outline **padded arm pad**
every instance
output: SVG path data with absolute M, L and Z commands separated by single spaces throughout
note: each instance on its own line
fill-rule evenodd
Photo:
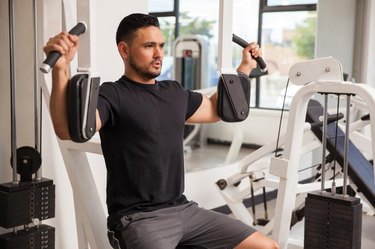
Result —
M 68 87 L 68 124 L 69 132 L 71 140 L 75 142 L 82 143 L 88 141 L 95 134 L 96 130 L 96 112 L 99 92 L 99 88 L 100 78 L 96 77 L 90 78 L 88 74 L 79 74 L 72 77 Z
M 217 94 L 218 94 L 217 109 L 218 114 L 221 119 L 226 122 L 238 122 L 242 121 L 246 119 L 249 113 L 250 97 L 250 79 L 246 76 L 242 75 L 226 74 L 222 74 L 219 80 Z

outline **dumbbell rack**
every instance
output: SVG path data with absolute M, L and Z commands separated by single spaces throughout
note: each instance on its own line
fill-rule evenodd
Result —
M 12 182 L 0 184 L 0 227 L 8 229 L 13 228 L 12 232 L 7 233 L 0 235 L 0 249 L 45 249 L 54 248 L 55 240 L 55 228 L 41 223 L 44 220 L 55 217 L 55 187 L 53 180 L 41 177 L 40 165 L 41 167 L 40 142 L 41 126 L 39 121 L 40 111 L 39 98 L 40 100 L 40 89 L 36 75 L 38 71 L 35 65 L 35 79 L 34 84 L 35 96 L 35 147 L 24 146 L 17 149 L 16 141 L 15 90 L 16 83 L 15 76 L 15 53 L 14 40 L 15 36 L 14 13 L 14 5 L 13 0 L 8 0 L 9 8 L 9 32 L 10 54 L 10 72 L 11 94 L 11 165 L 13 168 L 13 178 Z M 36 34 L 36 0 L 33 0 L 34 8 L 34 25 Z M 35 61 L 37 57 L 37 40 L 35 37 Z M 18 181 L 18 173 L 21 177 Z M 31 177 L 35 174 L 34 178 Z

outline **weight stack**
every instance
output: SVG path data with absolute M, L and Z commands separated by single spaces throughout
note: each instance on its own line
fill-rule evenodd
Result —
M 0 184 L 0 226 L 6 228 L 11 228 L 31 223 L 35 219 L 43 220 L 55 217 L 55 185 L 53 184 L 53 180 L 43 178 L 39 181 L 34 180 L 30 182 L 19 182 L 19 184 L 8 183 Z
M 17 234 L 13 233 L 13 232 L 1 235 L 0 236 L 0 248 L 3 249 L 53 249 L 55 248 L 54 244 L 55 240 L 55 228 L 44 224 L 38 227 L 36 226 L 28 229 L 24 229 L 17 232 Z
M 333 194 L 329 192 L 320 192 L 318 193 L 310 193 L 307 195 L 305 207 L 305 219 L 304 242 L 304 249 L 338 249 L 361 249 L 362 214 L 362 204 L 360 203 L 360 199 L 354 197 L 341 195 L 342 194 Z

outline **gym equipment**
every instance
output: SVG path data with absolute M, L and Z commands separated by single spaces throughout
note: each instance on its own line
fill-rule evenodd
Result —
M 360 199 L 347 195 L 348 154 L 349 142 L 350 99 L 350 95 L 347 95 L 346 131 L 343 140 L 338 141 L 338 123 L 332 124 L 334 133 L 328 134 L 328 126 L 327 122 L 328 116 L 328 94 L 323 93 L 325 97 L 324 116 L 322 138 L 323 145 L 322 148 L 322 165 L 325 165 L 327 141 L 332 141 L 332 137 L 335 143 L 334 146 L 335 152 L 339 143 L 344 141 L 344 154 L 343 171 L 344 177 L 343 194 L 337 194 L 334 184 L 330 192 L 326 192 L 325 185 L 325 169 L 322 170 L 321 191 L 314 193 L 308 193 L 305 206 L 305 231 L 304 248 L 308 249 L 319 248 L 361 248 L 362 205 Z M 335 157 L 336 153 L 333 156 Z
M 232 34 L 232 41 L 236 43 L 242 47 L 244 48 L 248 46 L 249 45 L 246 41 L 234 34 Z M 260 57 L 254 58 L 252 55 L 252 59 L 253 58 L 256 60 L 261 71 L 264 72 L 268 71 L 268 70 L 267 66 L 262 57 L 258 56 Z
M 249 78 L 241 74 L 239 76 L 235 75 L 227 74 L 222 74 L 219 80 L 217 94 L 218 92 L 218 101 L 217 106 L 218 114 L 223 121 L 228 122 L 237 122 L 245 120 L 248 116 L 249 112 L 250 100 L 250 89 L 251 91 L 250 83 L 251 83 Z M 244 48 L 249 45 L 246 41 L 239 37 L 234 34 L 232 36 L 232 41 Z M 257 62 L 262 72 L 267 72 L 267 67 L 262 57 L 254 58 Z
M 373 178 L 374 174 L 374 170 L 371 163 L 367 160 L 355 145 L 349 140 L 348 149 L 348 174 L 350 178 L 357 188 L 357 192 L 362 192 L 363 194 L 371 204 L 375 208 L 375 184 Z M 340 165 L 344 165 L 344 160 L 345 156 L 344 149 L 344 142 L 345 134 L 339 127 L 337 133 L 337 146 L 335 146 L 335 140 L 334 140 L 336 131 L 333 123 L 327 126 L 327 148 L 330 153 L 336 155 L 336 160 Z M 317 122 L 324 112 L 324 109 L 320 103 L 311 99 L 312 104 L 307 110 L 307 121 L 312 122 Z M 322 136 L 322 129 L 320 128 L 312 129 L 317 138 L 319 138 L 323 143 Z
M 98 186 L 89 163 L 89 153 L 102 154 L 101 148 L 99 140 L 95 137 L 84 143 L 77 143 L 67 140 L 56 139 L 64 162 L 64 166 L 69 179 L 67 184 L 73 188 L 74 208 L 75 218 L 70 226 L 76 227 L 77 248 L 106 249 L 111 248 L 107 239 L 106 212 L 99 194 Z M 97 26 L 95 13 L 97 13 L 95 1 L 87 0 L 77 0 L 75 9 L 72 2 L 64 0 L 62 6 L 62 17 L 53 15 L 55 12 L 48 8 L 41 17 L 44 19 L 45 31 L 44 36 L 48 35 L 48 31 L 61 29 L 61 24 L 63 24 L 63 29 L 69 29 L 77 24 L 74 20 L 80 20 L 87 24 L 87 28 L 83 36 L 80 37 L 80 47 L 77 56 L 77 62 L 75 59 L 70 65 L 70 72 L 74 75 L 77 73 L 88 73 L 90 78 L 97 77 L 96 59 L 97 49 L 96 45 L 97 37 L 95 34 Z M 42 74 L 42 91 L 45 102 L 48 105 L 50 101 L 51 87 L 51 77 L 47 74 Z M 54 4 L 49 6 L 54 9 Z
M 312 129 L 320 129 L 321 120 L 316 120 L 311 124 L 305 122 L 309 99 L 317 93 L 355 95 L 362 98 L 367 105 L 370 115 L 375 112 L 375 89 L 367 85 L 363 84 L 342 81 L 342 68 L 340 62 L 333 58 L 328 57 L 297 63 L 290 69 L 289 78 L 295 84 L 304 86 L 298 90 L 293 99 L 289 113 L 288 123 L 286 133 L 280 136 L 279 145 L 284 145 L 283 155 L 276 157 L 270 157 L 269 163 L 260 160 L 275 150 L 276 140 L 267 144 L 245 157 L 241 160 L 230 165 L 235 168 L 241 168 L 239 172 L 227 178 L 218 181 L 218 188 L 224 199 L 232 211 L 235 217 L 250 225 L 254 219 L 242 202 L 251 194 L 250 187 L 244 186 L 243 179 L 255 174 L 255 179 L 264 177 L 264 179 L 252 183 L 254 193 L 264 187 L 278 190 L 274 217 L 260 230 L 266 234 L 271 234 L 273 238 L 277 240 L 283 249 L 290 247 L 295 248 L 303 248 L 303 241 L 293 238 L 289 238 L 290 227 L 292 220 L 301 215 L 304 209 L 299 207 L 304 204 L 307 193 L 321 189 L 321 184 L 317 182 L 307 183 L 299 183 L 299 172 L 301 161 L 301 156 L 322 146 L 318 139 L 307 144 L 303 144 L 304 135 Z M 371 153 L 375 156 L 375 122 L 370 119 L 371 133 Z M 373 203 L 374 198 L 370 195 L 365 198 L 361 197 L 361 201 Z M 341 187 L 346 180 L 341 178 L 335 180 L 337 187 Z M 348 151 L 350 156 L 347 162 L 353 161 L 352 150 L 349 142 Z M 368 171 L 368 178 L 372 179 L 374 185 L 374 171 Z M 332 180 L 325 180 L 325 185 L 332 184 Z M 349 166 L 349 175 L 354 183 L 351 171 Z M 338 142 L 338 147 L 342 147 L 344 143 Z M 336 159 L 340 163 L 339 155 Z M 367 183 L 371 181 L 361 179 Z M 326 148 L 330 151 L 328 143 Z M 333 120 L 334 114 L 329 119 Z M 338 141 L 343 138 L 339 136 Z
M 38 92 L 41 90 L 36 79 L 34 85 L 35 94 L 34 94 L 35 120 L 35 147 L 24 146 L 17 149 L 16 124 L 15 111 L 16 113 L 15 90 L 15 85 L 14 38 L 14 4 L 12 0 L 9 0 L 9 16 L 10 44 L 11 64 L 10 62 L 11 74 L 11 141 L 12 153 L 10 163 L 13 169 L 13 181 L 11 182 L 0 184 L 0 226 L 4 228 L 13 228 L 13 232 L 0 235 L 0 247 L 5 249 L 28 248 L 54 248 L 54 228 L 46 225 L 41 225 L 41 221 L 55 216 L 55 186 L 52 179 L 42 178 L 39 170 L 41 165 L 40 142 L 41 126 L 38 119 L 40 111 L 39 98 Z M 36 30 L 36 1 L 34 1 L 34 27 Z M 18 231 L 18 226 L 24 226 L 24 228 Z M 17 173 L 21 175 L 20 182 L 18 179 Z M 38 72 L 35 66 L 34 73 Z M 36 178 L 31 178 L 34 173 Z M 37 57 L 37 49 L 34 56 Z M 35 226 L 29 227 L 31 223 Z M 34 42 L 36 43 L 36 37 Z
M 69 83 L 68 90 L 68 99 L 67 103 L 68 107 L 68 127 L 71 140 L 78 143 L 82 143 L 88 141 L 96 133 L 96 109 L 99 93 L 100 77 L 91 77 L 90 73 L 87 72 L 74 75 Z M 50 52 L 40 68 L 41 72 L 48 73 L 60 57 L 60 53 L 56 51 Z M 78 22 L 69 32 L 70 34 L 77 35 L 83 34 L 87 30 L 87 25 L 83 22 Z
M 254 226 L 257 225 L 256 220 L 256 212 L 255 208 L 254 193 L 254 188 L 253 184 L 254 180 L 253 179 L 253 175 L 251 175 L 249 176 L 250 184 L 250 192 L 252 200 L 251 203 L 253 205 L 251 205 L 253 217 L 253 224 Z
M 40 70 L 44 73 L 49 73 L 51 69 L 57 61 L 61 56 L 61 54 L 60 53 L 56 51 L 53 51 L 49 53 L 47 57 L 44 61 L 42 65 L 40 66 Z M 69 34 L 75 35 L 79 35 L 85 32 L 87 28 L 86 29 L 86 24 L 83 22 L 79 22 L 77 25 L 72 28 L 69 32 Z
M 262 187 L 263 207 L 264 205 L 264 218 L 258 218 L 256 221 L 256 223 L 262 226 L 264 226 L 271 220 L 269 220 L 267 204 L 267 199 L 266 188 L 264 187 Z
M 280 181 L 276 206 L 275 221 L 275 225 L 273 229 L 273 235 L 279 242 L 282 248 L 287 248 L 288 242 L 290 216 L 294 207 L 289 203 L 295 203 L 295 195 L 298 191 L 296 173 L 298 170 L 300 149 L 302 142 L 303 125 L 309 98 L 314 94 L 318 93 L 356 95 L 360 96 L 367 103 L 370 113 L 375 112 L 375 106 L 374 89 L 368 85 L 362 84 L 355 84 L 341 80 L 342 76 L 342 71 L 339 62 L 329 58 L 324 60 L 324 59 L 309 61 L 298 63 L 298 67 L 291 68 L 289 76 L 295 84 L 306 85 L 300 89 L 293 98 L 292 106 L 290 110 L 286 135 L 290 138 L 284 152 L 283 158 L 274 158 L 270 168 L 270 172 L 275 175 L 280 177 Z M 372 140 L 374 144 L 375 123 L 371 122 Z M 317 72 L 318 82 L 310 77 L 313 72 Z M 373 146 L 373 156 L 375 153 L 375 146 Z M 337 73 L 337 78 L 333 77 L 335 72 Z M 327 75 L 328 80 L 323 78 Z
M 40 167 L 42 162 L 41 156 L 39 152 L 33 147 L 28 146 L 24 146 L 17 149 L 17 165 L 16 170 L 17 168 L 17 172 L 21 177 L 20 181 L 31 181 L 32 179 L 32 174 L 36 173 Z M 11 155 L 11 159 L 10 161 L 12 168 L 13 166 L 13 158 Z
M 217 104 L 217 110 L 218 114 L 223 121 L 228 122 L 239 122 L 245 120 L 248 116 L 249 112 L 250 100 L 250 80 L 247 76 L 241 75 L 222 74 L 219 80 L 217 88 L 217 93 L 218 97 Z
M 208 59 L 209 55 L 208 48 L 208 42 L 207 38 L 201 35 L 187 35 L 185 36 L 181 36 L 176 39 L 173 46 L 174 48 L 174 69 L 173 73 L 174 79 L 181 83 L 184 88 L 190 90 L 194 90 L 206 88 L 208 87 L 211 80 L 209 72 L 209 63 Z
M 2 235 L 2 239 L 0 241 L 0 248 L 24 249 L 29 248 L 42 248 L 40 249 L 54 248 L 55 234 L 55 228 L 44 224 L 42 225 L 28 228 L 18 232 L 17 234 L 9 233 Z
M 100 77 L 89 77 L 89 74 L 78 74 L 73 76 L 69 84 L 68 91 L 68 125 L 70 137 L 72 141 L 81 143 L 89 140 L 95 134 L 96 130 L 96 110 L 98 99 L 99 93 Z
M 10 183 L 5 183 L 0 185 L 0 206 L 2 211 L 0 215 L 0 226 L 6 228 L 10 228 L 31 223 L 36 219 L 40 221 L 55 217 L 55 186 L 52 180 L 43 178 L 39 181 L 21 182 L 17 185 Z
M 173 78 L 179 82 L 186 89 L 191 90 L 195 90 L 207 88 L 210 84 L 211 78 L 209 71 L 209 52 L 208 39 L 202 35 L 186 35 L 177 37 L 173 44 Z M 184 141 L 185 151 L 192 150 L 190 145 L 201 144 L 205 143 L 199 139 L 199 134 L 201 130 L 201 124 L 186 124 L 184 131 Z

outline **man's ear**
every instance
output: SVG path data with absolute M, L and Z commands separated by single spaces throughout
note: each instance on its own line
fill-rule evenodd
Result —
M 120 54 L 123 59 L 127 59 L 128 57 L 129 48 L 127 44 L 124 42 L 120 42 L 118 45 L 118 50 Z

